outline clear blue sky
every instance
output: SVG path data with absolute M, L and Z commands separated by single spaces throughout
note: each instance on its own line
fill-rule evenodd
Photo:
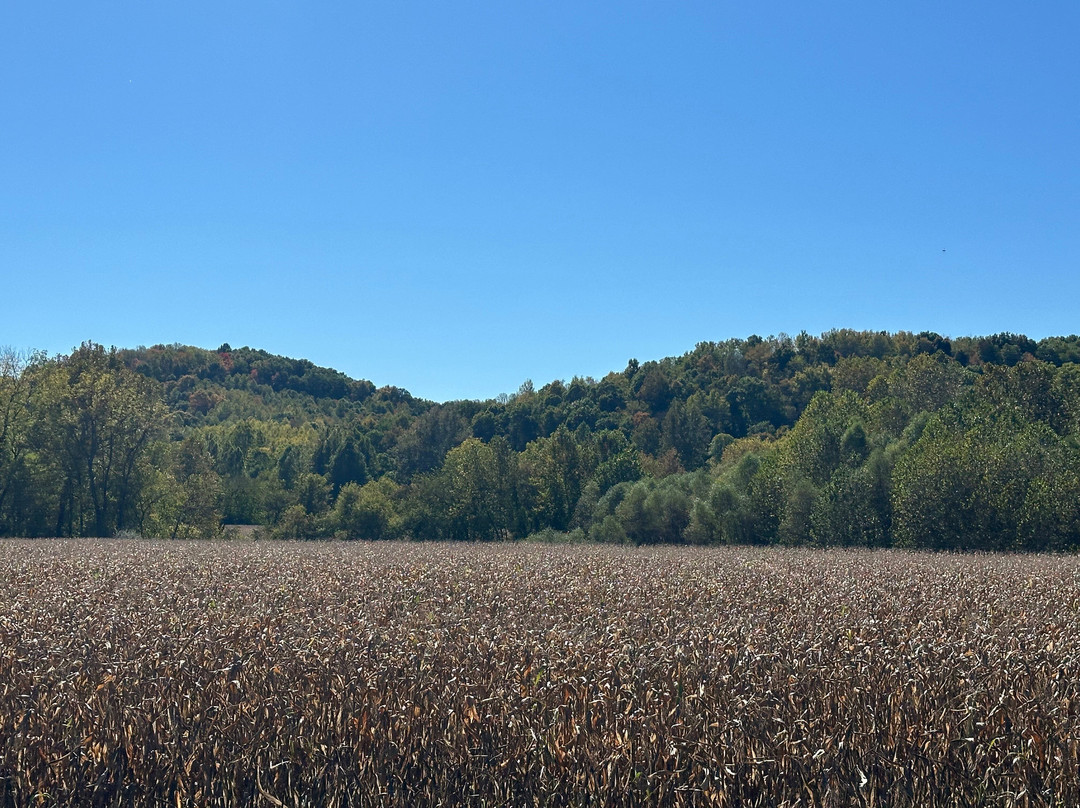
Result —
M 1015 331 L 1035 337 L 1080 331 L 1080 5 L 1076 2 L 645 2 L 130 2 L 10 2 L 0 15 L 0 345 L 66 352 L 85 339 L 126 347 L 163 342 L 248 345 L 322 364 L 434 399 L 491 397 L 521 385 L 621 369 L 628 359 L 682 354 L 699 341 L 845 327 L 969 334 Z

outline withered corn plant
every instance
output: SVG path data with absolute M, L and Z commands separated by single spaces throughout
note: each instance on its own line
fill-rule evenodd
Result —
M 0 805 L 177 806 L 1080 806 L 1080 560 L 1074 557 L 921 555 L 896 552 L 375 544 L 294 545 L 60 541 L 32 543 L 0 542 Z

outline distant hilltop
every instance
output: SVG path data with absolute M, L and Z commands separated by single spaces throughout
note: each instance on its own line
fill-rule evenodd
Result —
M 391 538 L 484 540 L 538 537 L 632 543 L 733 542 L 1001 549 L 1069 549 L 1080 542 L 1080 337 L 1041 338 L 1005 333 L 984 337 L 835 330 L 824 334 L 704 341 L 680 357 L 630 362 L 602 377 L 523 383 L 517 392 L 493 399 L 434 403 L 300 360 L 224 344 L 215 351 L 176 344 L 118 351 L 88 342 L 65 357 L 6 357 L 0 384 L 5 426 L 0 435 L 0 535 L 218 536 L 226 525 L 260 525 L 260 534 L 294 538 Z

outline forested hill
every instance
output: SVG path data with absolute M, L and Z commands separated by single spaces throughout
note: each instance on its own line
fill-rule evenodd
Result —
M 938 334 L 841 331 L 702 343 L 681 357 L 630 363 L 604 377 L 524 385 L 498 400 L 434 403 L 312 364 L 248 348 L 208 350 L 177 345 L 110 351 L 90 342 L 64 357 L 4 355 L 0 368 L 0 535 L 78 535 L 215 536 L 231 524 L 262 524 L 269 535 L 292 538 L 392 538 L 486 540 L 540 536 L 615 542 L 769 542 L 982 549 L 1075 549 L 1080 541 L 1080 336 L 1033 339 L 1013 334 L 947 339 Z

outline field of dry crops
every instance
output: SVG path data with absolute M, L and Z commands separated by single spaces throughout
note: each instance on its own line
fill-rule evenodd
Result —
M 1080 559 L 1074 557 L 934 556 L 887 552 L 378 544 L 214 544 L 82 541 L 0 542 L 0 804 L 307 806 L 537 805 L 900 806 L 1080 805 Z

